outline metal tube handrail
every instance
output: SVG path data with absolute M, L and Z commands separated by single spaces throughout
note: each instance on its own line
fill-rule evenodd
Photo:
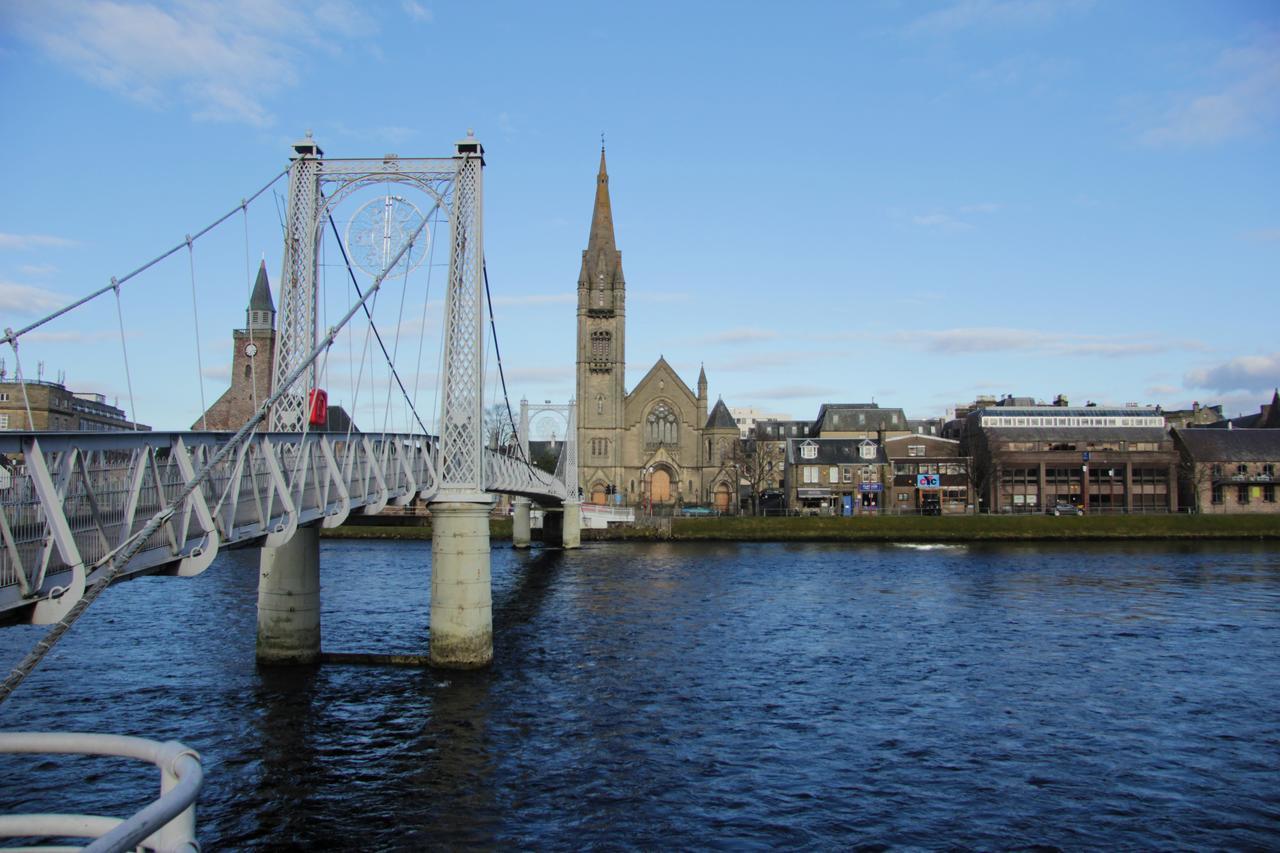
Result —
M 0 820 L 0 836 L 59 835 L 86 837 L 102 832 L 85 850 L 100 853 L 130 850 L 141 843 L 148 848 L 166 851 L 199 851 L 195 835 L 195 803 L 204 779 L 199 754 L 175 740 L 163 743 L 130 736 L 73 732 L 0 732 L 0 753 L 74 754 L 122 757 L 146 761 L 161 769 L 161 796 L 131 817 L 123 820 L 96 816 L 39 814 L 6 816 Z

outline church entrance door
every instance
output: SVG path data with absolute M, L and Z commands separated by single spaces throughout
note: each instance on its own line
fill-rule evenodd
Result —
M 607 497 L 604 488 L 601 486 L 597 485 L 591 493 L 591 504 L 604 505 L 607 503 Z
M 716 487 L 714 495 L 714 503 L 715 509 L 721 512 L 728 512 L 730 508 L 730 494 L 728 484 L 721 483 Z
M 664 469 L 656 468 L 651 475 L 650 486 L 651 503 L 669 503 L 672 499 L 670 474 Z

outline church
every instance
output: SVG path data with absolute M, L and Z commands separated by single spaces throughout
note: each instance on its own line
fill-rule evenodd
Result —
M 576 387 L 578 411 L 578 463 L 583 494 L 588 502 L 651 505 L 707 504 L 726 512 L 735 509 L 738 478 L 732 466 L 734 447 L 739 435 L 736 422 L 721 399 L 709 411 L 705 369 L 699 372 L 696 394 L 661 356 L 629 393 L 625 386 L 625 282 L 620 251 L 616 247 L 605 155 L 602 147 L 590 232 L 578 277 Z

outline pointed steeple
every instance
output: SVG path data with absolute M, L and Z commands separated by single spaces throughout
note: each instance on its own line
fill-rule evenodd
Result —
M 276 312 L 270 290 L 265 263 L 265 258 L 261 263 L 246 313 L 246 329 L 274 329 Z
M 605 150 L 602 144 L 593 212 L 588 244 L 584 252 L 579 286 L 594 289 L 622 289 L 625 285 L 622 272 L 620 254 L 617 250 L 613 222 Z M 612 309 L 612 300 L 608 299 L 605 304 Z M 592 300 L 592 306 L 596 307 L 598 300 Z
M 707 396 L 707 389 L 708 385 L 704 365 L 700 365 L 700 370 L 697 382 L 697 393 L 699 398 L 705 400 Z
M 1269 405 L 1263 407 L 1265 411 L 1262 417 L 1259 418 L 1258 428 L 1276 429 L 1280 428 L 1280 388 L 1273 391 L 1273 398 Z

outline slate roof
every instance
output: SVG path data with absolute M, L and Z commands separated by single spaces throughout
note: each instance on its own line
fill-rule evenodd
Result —
M 860 456 L 860 446 L 871 439 L 852 438 L 822 439 L 808 438 L 804 439 L 792 438 L 787 442 L 787 465 L 851 464 L 860 465 L 883 464 L 888 462 L 883 446 L 874 441 L 870 442 L 876 445 L 876 454 L 874 458 L 866 459 Z M 817 446 L 817 457 L 810 459 L 801 457 L 799 447 L 806 442 L 810 442 Z
M 1196 461 L 1265 462 L 1280 462 L 1280 429 L 1197 429 L 1174 430 L 1176 437 Z
M 873 404 L 823 404 L 814 423 L 813 434 L 820 434 L 826 432 L 873 432 L 879 430 L 903 431 L 909 428 L 902 408 L 883 408 Z
M 737 423 L 721 398 L 713 408 L 708 418 L 705 429 L 732 429 L 736 431 L 738 427 Z
M 265 262 L 262 260 L 248 306 L 249 311 L 264 311 L 275 313 L 275 309 L 270 290 Z

